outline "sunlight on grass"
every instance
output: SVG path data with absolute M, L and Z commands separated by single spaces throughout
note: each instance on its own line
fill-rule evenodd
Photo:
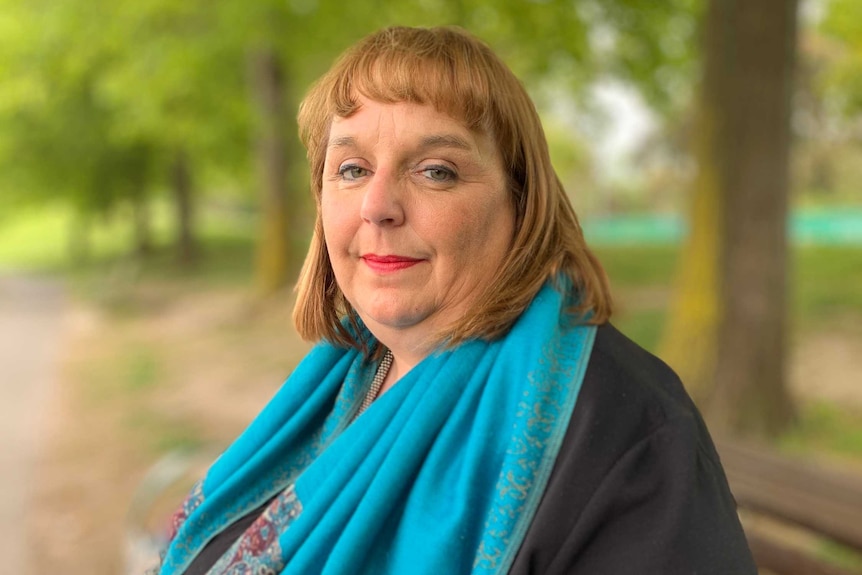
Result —
M 781 449 L 789 453 L 827 453 L 862 461 L 862 414 L 851 409 L 836 404 L 821 402 L 810 402 L 800 405 L 799 421 L 796 426 L 781 439 L 779 445 Z
M 24 208 L 13 214 L 6 214 L 0 222 L 0 269 L 60 273 L 73 273 L 90 270 L 96 273 L 105 272 L 118 261 L 138 259 L 133 257 L 134 249 L 133 231 L 129 215 L 120 211 L 112 217 L 98 217 L 92 221 L 88 233 L 88 253 L 86 259 L 74 262 L 71 256 L 70 236 L 74 221 L 74 213 L 67 207 L 56 205 L 43 205 Z M 197 235 L 205 252 L 216 252 L 217 257 L 228 256 L 224 261 L 229 270 L 237 268 L 234 253 L 239 249 L 245 262 L 244 269 L 250 269 L 250 250 L 254 240 L 256 218 L 253 212 L 216 206 L 202 205 L 198 214 Z M 161 266 L 161 262 L 173 259 L 173 213 L 170 205 L 165 202 L 154 202 L 152 209 L 152 240 L 155 252 L 144 263 L 145 268 L 154 265 L 159 272 L 169 273 L 171 266 Z
M 68 210 L 53 205 L 39 208 L 29 208 L 0 220 L 0 269 L 46 269 L 62 267 L 67 257 L 66 236 L 69 224 Z

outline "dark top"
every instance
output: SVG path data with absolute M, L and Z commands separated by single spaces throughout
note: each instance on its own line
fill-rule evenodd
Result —
M 515 575 L 757 575 L 719 459 L 700 415 L 672 370 L 607 323 L 599 327 L 577 404 L 545 493 L 509 574 Z M 186 575 L 204 575 L 264 509 L 266 503 L 226 529 L 205 547 L 187 570 Z

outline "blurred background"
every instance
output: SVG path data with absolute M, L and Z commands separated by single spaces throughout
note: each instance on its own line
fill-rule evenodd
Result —
M 715 434 L 820 469 L 862 478 L 862 57 L 862 3 L 857 0 L 512 0 L 414 0 L 407 2 L 292 0 L 211 3 L 198 0 L 0 0 L 0 463 L 0 551 L 12 573 L 115 574 L 129 569 L 135 536 L 155 530 L 205 463 L 245 427 L 309 347 L 292 331 L 292 287 L 310 236 L 313 214 L 303 150 L 296 136 L 295 113 L 305 91 L 343 49 L 380 26 L 458 24 L 487 41 L 523 80 L 543 119 L 557 171 L 570 195 L 589 242 L 607 269 L 616 299 L 615 324 L 640 344 L 664 358 L 680 373 Z M 766 526 L 807 554 L 850 571 L 862 565 L 852 546 Z

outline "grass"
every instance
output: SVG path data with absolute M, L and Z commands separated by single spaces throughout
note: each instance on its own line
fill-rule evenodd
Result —
M 812 402 L 801 405 L 798 421 L 795 427 L 782 437 L 779 446 L 784 452 L 794 455 L 802 455 L 812 453 L 825 453 L 837 455 L 862 462 L 862 413 L 852 409 L 825 402 Z
M 813 327 L 825 319 L 842 319 L 849 314 L 862 316 L 862 247 L 848 246 L 795 246 L 791 251 L 789 278 L 790 282 L 790 311 L 792 321 L 802 327 Z M 600 246 L 596 251 L 608 274 L 613 288 L 625 290 L 640 289 L 659 286 L 670 287 L 674 277 L 678 249 L 674 246 L 606 247 Z M 652 315 L 653 321 L 662 323 L 660 315 Z M 654 326 L 646 331 L 657 331 Z
M 153 212 L 154 241 L 158 247 L 152 257 L 142 260 L 128 256 L 132 242 L 130 225 L 120 217 L 96 220 L 91 231 L 91 255 L 87 262 L 70 262 L 66 239 L 73 216 L 68 209 L 54 205 L 24 208 L 0 220 L 0 269 L 16 269 L 60 274 L 93 282 L 98 286 L 98 282 L 134 283 L 154 279 L 191 281 L 196 284 L 233 283 L 248 281 L 252 273 L 255 224 L 252 215 L 206 209 L 201 212 L 198 234 L 204 252 L 198 267 L 177 266 L 171 246 L 169 205 L 155 204 Z M 843 246 L 799 246 L 791 252 L 791 309 L 794 320 L 802 320 L 804 326 L 815 323 L 819 318 L 841 316 L 849 310 L 862 311 L 862 248 Z M 599 246 L 596 250 L 611 279 L 612 287 L 627 290 L 670 285 L 674 277 L 678 248 L 671 245 L 651 246 Z M 652 321 L 661 324 L 660 314 L 651 313 L 634 321 L 637 331 L 652 333 L 660 331 L 660 327 L 645 325 Z
M 851 573 L 859 573 L 862 569 L 862 553 L 844 545 L 834 542 L 828 540 L 824 540 L 816 551 L 816 555 L 820 558 L 839 568 L 850 570 Z
M 64 267 L 67 254 L 65 247 L 70 218 L 67 210 L 57 206 L 42 206 L 38 208 L 33 207 L 23 208 L 13 215 L 7 215 L 0 223 L 0 268 L 35 270 L 39 271 L 60 269 Z
M 157 385 L 161 377 L 161 368 L 159 356 L 156 351 L 146 347 L 142 347 L 137 349 L 133 350 L 129 358 L 124 380 L 128 382 L 127 387 L 130 391 L 137 392 L 150 389 Z
M 145 259 L 130 257 L 106 255 L 62 272 L 70 280 L 76 295 L 88 299 L 95 299 L 117 311 L 140 304 L 141 297 L 146 298 L 141 292 L 154 284 L 171 287 L 175 290 L 189 292 L 208 286 L 249 285 L 253 276 L 254 249 L 252 239 L 219 235 L 210 232 L 199 235 L 199 257 L 192 263 L 179 262 L 171 246 L 163 246 L 157 249 Z
M 646 349 L 655 352 L 659 345 L 665 321 L 666 311 L 665 305 L 631 305 L 627 297 L 639 290 L 662 290 L 668 292 L 673 278 L 678 250 L 673 246 L 656 246 L 618 247 L 599 247 L 596 252 L 609 277 L 617 309 L 611 321 L 630 338 Z
M 644 310 L 624 310 L 612 316 L 612 323 L 627 336 L 646 350 L 656 353 L 660 343 L 666 315 L 664 309 L 648 309 Z
M 127 427 L 138 437 L 142 438 L 148 451 L 153 454 L 162 454 L 174 451 L 193 452 L 205 446 L 206 443 L 203 432 L 190 422 L 182 419 L 169 417 L 148 407 L 133 414 L 126 423 Z
M 792 289 L 792 312 L 794 317 L 802 321 L 803 326 L 815 325 L 821 319 L 839 318 L 850 312 L 862 317 L 862 247 L 830 246 L 806 246 L 796 249 L 792 263 L 791 283 Z
M 633 288 L 660 285 L 669 285 L 674 277 L 674 273 L 678 251 L 677 247 L 666 245 L 654 246 L 598 246 L 595 250 L 609 277 L 613 287 Z
M 74 277 L 82 275 L 98 276 L 115 273 L 117 268 L 135 268 L 135 273 L 210 281 L 250 274 L 252 260 L 250 256 L 254 239 L 255 223 L 251 214 L 234 212 L 204 206 L 198 216 L 197 236 L 204 252 L 204 261 L 214 264 L 198 268 L 177 265 L 173 248 L 173 237 L 170 205 L 156 202 L 152 209 L 152 237 L 155 250 L 151 257 L 144 260 L 132 256 L 133 236 L 128 214 L 118 213 L 113 217 L 94 218 L 88 233 L 89 252 L 86 259 L 75 261 L 70 255 L 69 240 L 74 214 L 69 208 L 58 205 L 27 206 L 0 220 L 0 269 L 64 275 Z
M 99 350 L 105 353 L 94 353 L 76 377 L 88 381 L 86 400 L 95 407 L 109 407 L 116 401 L 135 401 L 155 388 L 165 375 L 165 352 L 157 347 L 139 342 L 131 341 L 125 336 L 123 327 L 118 326 L 113 329 L 114 334 L 113 343 L 120 344 L 117 349 L 105 347 Z

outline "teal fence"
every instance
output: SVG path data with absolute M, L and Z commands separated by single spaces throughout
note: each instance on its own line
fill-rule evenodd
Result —
M 666 244 L 675 244 L 684 239 L 687 233 L 687 221 L 679 215 L 669 214 L 629 214 L 612 216 L 584 217 L 581 222 L 588 242 L 598 245 Z M 862 247 L 862 206 L 855 207 L 796 211 L 789 218 L 788 229 L 792 243 L 824 245 L 856 245 Z

